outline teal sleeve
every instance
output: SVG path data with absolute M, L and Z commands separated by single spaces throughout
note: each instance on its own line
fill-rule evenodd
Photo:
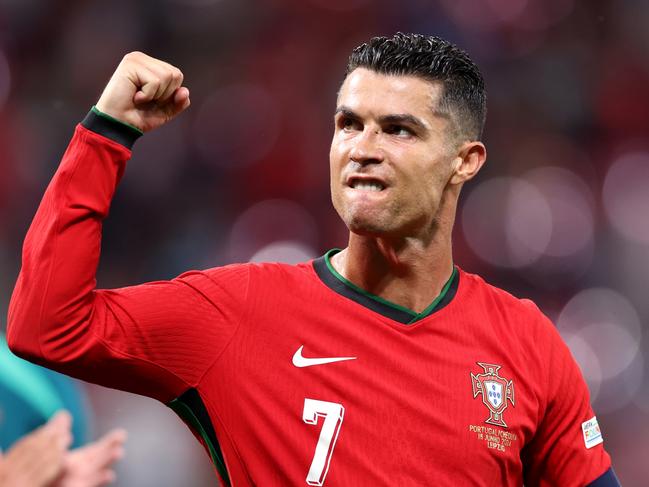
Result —
M 80 382 L 44 368 L 30 363 L 15 356 L 8 349 L 4 335 L 0 334 L 0 416 L 0 447 L 4 450 L 8 448 L 18 439 L 44 423 L 58 410 L 67 409 L 73 417 L 72 431 L 74 438 L 73 447 L 81 446 L 91 438 L 91 415 L 87 397 Z

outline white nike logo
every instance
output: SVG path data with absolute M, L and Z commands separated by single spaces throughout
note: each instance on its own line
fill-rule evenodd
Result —
M 311 358 L 307 358 L 302 355 L 303 346 L 300 346 L 293 356 L 292 361 L 293 365 L 300 368 L 312 366 L 316 365 L 320 365 L 343 361 L 356 359 L 358 357 L 331 357 Z

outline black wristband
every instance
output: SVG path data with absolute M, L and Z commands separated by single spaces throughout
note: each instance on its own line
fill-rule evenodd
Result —
M 120 121 L 100 111 L 93 106 L 81 123 L 85 128 L 110 139 L 130 149 L 131 149 L 138 138 L 144 133 L 135 127 Z

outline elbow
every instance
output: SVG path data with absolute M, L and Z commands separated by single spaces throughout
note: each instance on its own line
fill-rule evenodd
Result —
M 23 281 L 21 273 L 17 282 L 9 304 L 7 320 L 6 339 L 7 345 L 11 352 L 19 357 L 32 361 L 34 357 L 38 356 L 40 347 L 37 334 L 38 326 L 33 326 L 35 322 L 34 310 L 39 308 L 36 302 L 25 295 L 24 289 L 22 285 Z
M 93 309 L 92 302 L 88 299 L 80 300 L 58 301 L 54 304 L 43 305 L 43 298 L 32 291 L 31 296 L 15 292 L 10 303 L 7 324 L 7 343 L 10 350 L 16 355 L 31 362 L 47 366 L 58 364 L 73 360 L 84 353 L 83 344 L 89 340 L 90 324 Z
M 32 362 L 37 361 L 40 356 L 38 343 L 27 339 L 25 335 L 20 328 L 20 327 L 10 320 L 8 324 L 6 340 L 9 350 L 15 355 L 19 357 Z

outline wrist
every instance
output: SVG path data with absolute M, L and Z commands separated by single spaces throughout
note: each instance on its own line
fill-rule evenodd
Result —
M 85 128 L 114 141 L 131 150 L 135 142 L 143 133 L 140 129 L 113 117 L 101 111 L 94 105 L 80 124 Z
M 116 123 L 124 125 L 132 130 L 140 136 L 144 133 L 141 129 L 125 121 L 115 117 L 100 109 L 97 105 L 92 105 L 91 111 L 98 116 L 106 119 Z

